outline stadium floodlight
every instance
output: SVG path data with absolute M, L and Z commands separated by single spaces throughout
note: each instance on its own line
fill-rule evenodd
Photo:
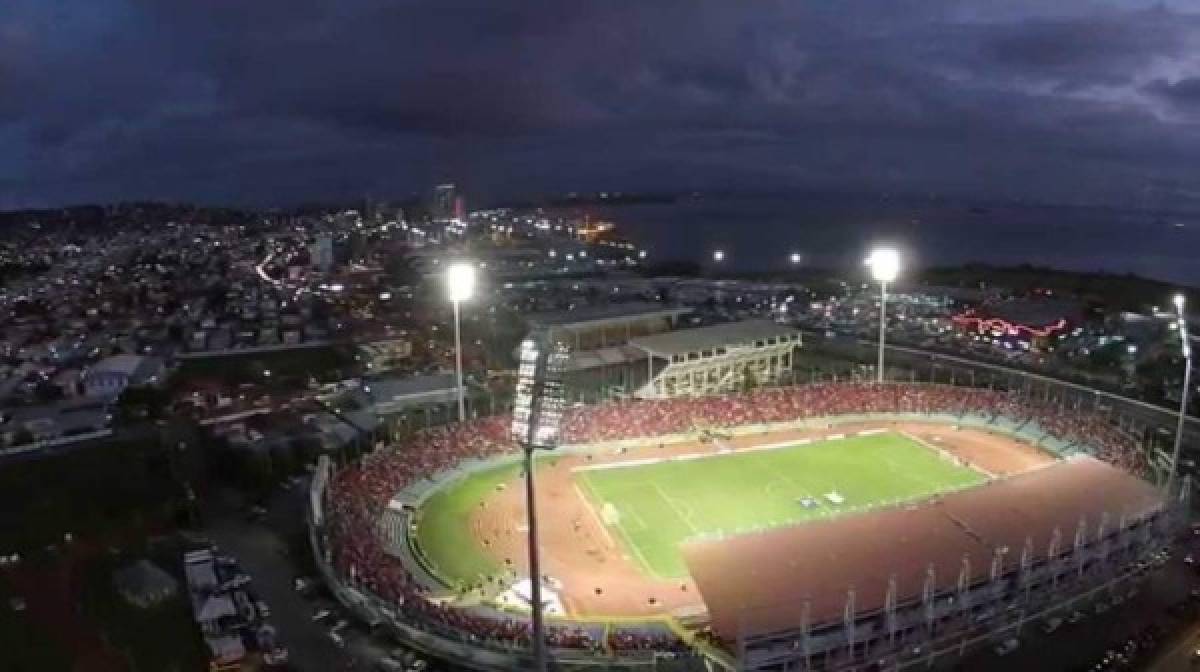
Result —
M 887 247 L 881 247 L 873 250 L 871 254 L 866 260 L 866 264 L 871 267 L 871 272 L 874 279 L 882 283 L 893 282 L 898 275 L 900 264 L 899 254 L 895 249 Z
M 453 302 L 462 302 L 470 299 L 474 293 L 475 281 L 475 268 L 472 264 L 465 262 L 455 262 L 448 267 L 446 273 L 447 290 L 449 300 Z
M 457 262 L 450 265 L 446 271 L 446 282 L 448 297 L 453 306 L 455 330 L 455 342 L 458 414 L 460 423 L 465 421 L 465 392 L 463 378 L 460 314 L 460 303 L 470 299 L 474 293 L 475 281 L 475 269 L 472 264 L 464 262 Z
M 874 249 L 865 261 L 866 265 L 870 266 L 873 278 L 880 283 L 880 323 L 877 370 L 877 382 L 884 382 L 886 326 L 886 312 L 887 284 L 895 280 L 900 270 L 900 259 L 898 251 L 889 247 L 880 247 Z
M 1177 330 L 1179 334 L 1182 352 L 1184 359 L 1184 375 L 1180 406 L 1177 421 L 1177 426 L 1169 475 L 1166 486 L 1166 493 L 1168 497 L 1172 495 L 1178 475 L 1178 464 L 1181 452 L 1182 438 L 1189 401 L 1191 378 L 1192 362 L 1190 341 L 1185 313 L 1185 296 L 1181 293 L 1174 296 L 1174 303 L 1177 309 Z
M 540 567 L 534 482 L 535 464 L 532 453 L 537 449 L 552 449 L 558 446 L 560 420 L 565 401 L 563 386 L 563 374 L 568 356 L 564 346 L 548 342 L 541 334 L 524 340 L 521 344 L 511 432 L 513 437 L 524 449 L 525 461 L 526 497 L 532 618 L 532 636 L 535 670 L 545 672 L 546 664 Z

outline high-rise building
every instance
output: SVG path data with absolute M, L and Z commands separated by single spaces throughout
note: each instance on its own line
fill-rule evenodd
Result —
M 449 183 L 438 185 L 435 190 L 434 201 L 432 210 L 433 217 L 435 221 L 447 221 L 455 218 L 455 203 L 457 195 L 457 190 L 454 184 Z
M 309 252 L 311 260 L 313 266 L 324 272 L 328 272 L 332 270 L 334 266 L 334 261 L 333 242 L 331 234 L 327 233 L 322 233 L 317 235 L 313 243 L 310 245 Z
M 454 203 L 454 218 L 460 222 L 466 222 L 466 211 L 465 200 L 463 196 L 460 194 L 455 196 Z

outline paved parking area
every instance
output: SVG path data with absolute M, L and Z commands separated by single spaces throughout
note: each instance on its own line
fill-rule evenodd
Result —
M 346 643 L 345 649 L 337 648 L 328 637 L 328 627 L 341 618 L 350 619 L 348 615 L 334 615 L 323 624 L 313 622 L 312 615 L 321 606 L 335 606 L 331 599 L 303 597 L 293 589 L 293 579 L 304 571 L 303 563 L 295 562 L 288 542 L 304 531 L 303 486 L 286 491 L 280 489 L 268 504 L 268 515 L 256 523 L 245 519 L 245 506 L 235 493 L 222 493 L 206 514 L 206 534 L 225 551 L 237 557 L 242 567 L 252 578 L 256 590 L 271 608 L 271 619 L 290 654 L 289 669 L 305 672 L 317 672 L 370 670 L 375 662 L 386 653 L 386 643 L 376 642 L 358 629 L 355 622 L 341 633 Z

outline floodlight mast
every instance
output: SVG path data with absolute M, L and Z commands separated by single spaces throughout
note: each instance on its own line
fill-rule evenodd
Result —
M 1181 293 L 1174 296 L 1173 301 L 1177 311 L 1177 330 L 1179 334 L 1182 352 L 1185 362 L 1183 385 L 1171 463 L 1165 491 L 1168 498 L 1172 496 L 1178 477 L 1178 465 L 1181 453 L 1183 431 L 1188 408 L 1192 366 L 1192 359 L 1190 339 L 1188 332 L 1185 311 L 1186 298 Z
M 899 253 L 895 249 L 886 247 L 881 247 L 873 250 L 865 262 L 870 267 L 873 278 L 880 283 L 880 323 L 877 370 L 877 383 L 884 383 L 885 356 L 887 284 L 895 280 L 898 274 L 900 265 Z
M 534 477 L 535 472 L 533 454 L 536 449 L 554 449 L 558 444 L 559 423 L 564 401 L 562 385 L 562 375 L 567 357 L 566 349 L 560 345 L 547 343 L 543 334 L 522 341 L 512 424 L 512 436 L 523 447 L 525 463 L 526 496 L 529 564 L 531 585 L 532 637 L 535 671 L 546 672 L 546 659 L 543 608 Z
M 475 269 L 473 265 L 467 262 L 457 262 L 448 267 L 446 273 L 446 280 L 448 297 L 453 306 L 455 337 L 456 370 L 458 415 L 460 423 L 465 421 L 465 392 L 463 378 L 461 335 L 460 320 L 460 303 L 470 299 L 473 295 L 475 283 Z

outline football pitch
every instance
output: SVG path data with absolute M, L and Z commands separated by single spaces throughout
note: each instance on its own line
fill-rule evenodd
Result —
M 599 514 L 649 573 L 665 579 L 688 575 L 679 546 L 691 537 L 736 534 L 928 496 L 940 492 L 978 484 L 986 480 L 980 472 L 958 465 L 915 440 L 892 431 L 682 460 L 582 469 L 575 474 Z

